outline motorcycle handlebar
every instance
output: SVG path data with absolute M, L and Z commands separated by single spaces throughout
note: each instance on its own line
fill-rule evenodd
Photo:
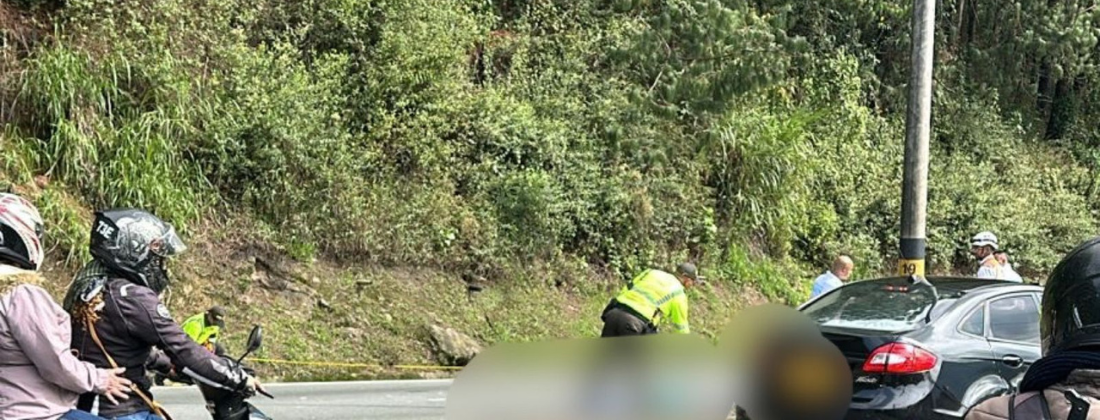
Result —
M 257 387 L 257 392 L 264 396 L 269 398 L 270 399 L 275 399 L 275 397 L 262 388 L 261 387 Z

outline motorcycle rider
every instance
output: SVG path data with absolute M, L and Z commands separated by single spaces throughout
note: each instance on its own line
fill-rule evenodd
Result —
M 1100 236 L 1083 243 L 1070 252 L 1054 269 L 1043 288 L 1040 327 L 1043 356 L 1029 368 L 1019 386 L 1019 393 L 987 399 L 971 409 L 965 416 L 966 420 L 1027 419 L 1066 419 L 1071 420 L 1100 419 Z
M 151 382 L 146 373 L 146 363 L 155 355 L 154 348 L 162 350 L 179 372 L 212 387 L 253 392 L 260 385 L 252 376 L 232 366 L 194 342 L 173 319 L 159 297 L 169 286 L 169 274 L 165 266 L 167 259 L 184 251 L 186 247 L 169 224 L 150 213 L 140 209 L 112 209 L 96 213 L 91 234 L 90 249 L 93 259 L 78 276 L 69 292 L 72 312 L 73 349 L 80 358 L 101 367 L 119 365 L 127 368 L 126 375 L 135 385 L 135 394 L 139 397 L 117 403 L 100 401 L 99 416 L 122 420 L 161 420 L 167 416 L 150 394 Z M 79 408 L 88 410 L 94 402 L 94 396 L 87 394 L 81 398 Z
M 97 369 L 92 363 L 81 362 L 69 352 L 70 338 L 68 315 L 40 285 L 45 283 L 38 272 L 45 254 L 42 246 L 43 222 L 37 209 L 28 201 L 14 194 L 0 193 L 0 419 L 17 420 L 46 420 L 90 418 L 90 414 L 71 410 L 81 393 L 94 392 L 102 394 L 111 400 L 128 398 L 127 391 L 130 381 L 121 376 L 122 370 Z

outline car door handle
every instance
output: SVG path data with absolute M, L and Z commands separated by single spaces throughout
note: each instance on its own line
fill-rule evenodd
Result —
M 1013 367 L 1018 367 L 1023 364 L 1023 360 L 1021 357 L 1014 355 L 1007 355 L 1002 358 L 1002 362 L 1007 365 Z

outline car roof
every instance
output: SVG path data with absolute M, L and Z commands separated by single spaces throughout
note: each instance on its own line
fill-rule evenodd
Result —
M 1021 283 L 1004 280 L 984 279 L 974 277 L 954 276 L 926 276 L 925 279 L 934 286 L 940 299 L 957 299 L 966 296 L 973 296 L 1017 292 L 1042 292 L 1042 287 L 1034 284 Z M 907 283 L 911 280 L 906 276 L 889 276 L 860 280 L 856 280 L 845 283 L 842 287 L 862 283 L 875 283 L 890 284 Z M 818 296 L 799 305 L 797 309 L 801 310 L 817 300 Z
M 972 299 L 983 300 L 1003 293 L 1024 292 L 1041 293 L 1043 288 L 1037 285 L 1003 280 L 982 279 L 974 277 L 952 276 L 926 276 L 925 279 L 935 287 L 939 301 L 950 300 L 968 301 Z M 896 285 L 910 282 L 909 276 L 893 276 L 891 277 L 881 277 L 848 282 L 844 286 L 860 283 L 878 283 Z M 822 296 L 812 299 L 799 306 L 800 311 Z M 947 307 L 955 307 L 954 303 Z
M 934 286 L 942 297 L 949 295 L 960 295 L 986 291 L 995 292 L 1007 292 L 1015 289 L 1021 291 L 1041 291 L 1042 287 L 1037 285 L 1003 280 L 984 279 L 973 277 L 949 276 L 926 276 L 925 279 Z M 883 277 L 857 281 L 852 283 L 860 282 L 895 283 L 901 281 L 908 281 L 907 277 L 899 276 Z

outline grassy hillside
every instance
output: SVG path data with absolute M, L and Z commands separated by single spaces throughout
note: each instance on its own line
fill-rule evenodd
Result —
M 179 226 L 194 250 L 173 266 L 179 278 L 170 305 L 180 318 L 214 302 L 230 305 L 238 340 L 246 321 L 269 325 L 268 357 L 428 363 L 424 324 L 448 324 L 487 343 L 596 334 L 599 310 L 617 285 L 644 268 L 695 260 L 714 285 L 693 295 L 693 315 L 704 332 L 715 331 L 739 305 L 764 299 L 795 304 L 807 297 L 810 281 L 838 251 L 855 256 L 858 278 L 892 272 L 897 253 L 908 36 L 908 2 L 672 0 L 664 1 L 267 0 L 255 1 L 153 0 L 131 4 L 102 0 L 19 0 L 0 4 L 0 183 L 34 198 L 47 219 L 52 273 L 60 289 L 85 258 L 91 208 L 144 206 Z M 969 0 L 946 6 L 938 25 L 928 231 L 931 272 L 974 272 L 965 240 L 982 229 L 997 232 L 1025 275 L 1042 276 L 1072 244 L 1097 232 L 1100 134 L 1095 127 L 1097 9 L 1017 4 L 1017 14 L 988 0 Z M 287 367 L 272 373 L 301 377 L 343 375 L 345 370 Z M 463 277 L 487 278 L 484 296 L 467 302 Z M 288 267 L 275 276 L 256 266 Z
M 192 248 L 172 267 L 176 280 L 167 299 L 174 316 L 180 321 L 216 303 L 230 308 L 227 344 L 234 355 L 241 351 L 250 325 L 264 325 L 266 346 L 253 357 L 319 364 L 265 363 L 256 366 L 267 380 L 310 380 L 435 377 L 448 375 L 450 370 L 433 368 L 441 364 L 429 346 L 428 325 L 438 325 L 462 331 L 487 346 L 499 342 L 599 336 L 598 315 L 619 281 L 577 265 L 571 267 L 543 265 L 503 273 L 479 293 L 471 295 L 459 274 L 433 267 L 348 266 L 325 261 L 302 263 L 289 258 L 286 250 L 269 244 L 271 240 L 238 232 L 251 232 L 257 229 L 238 221 L 199 224 L 201 233 L 190 237 Z M 714 339 L 728 318 L 739 308 L 767 300 L 753 287 L 722 284 L 690 291 L 694 331 Z M 45 269 L 51 290 L 59 300 L 74 270 L 62 261 L 52 260 Z M 30 189 L 16 189 L 31 196 Z

